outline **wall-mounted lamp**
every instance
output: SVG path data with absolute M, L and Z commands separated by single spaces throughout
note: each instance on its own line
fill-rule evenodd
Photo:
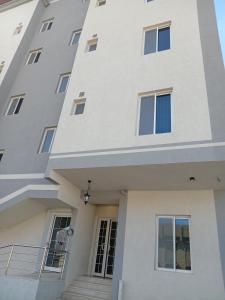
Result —
M 91 197 L 90 193 L 91 187 L 91 180 L 88 180 L 88 185 L 86 193 L 84 195 L 84 201 L 85 205 L 87 205 Z

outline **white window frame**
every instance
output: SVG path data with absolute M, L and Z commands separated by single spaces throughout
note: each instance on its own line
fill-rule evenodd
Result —
M 191 231 L 191 216 L 185 215 L 186 216 L 178 215 L 157 215 L 156 218 L 156 246 L 155 265 L 155 270 L 160 271 L 172 272 L 179 273 L 184 273 L 189 274 L 193 273 L 193 268 L 192 253 L 192 249 L 191 244 L 192 246 L 191 240 L 192 242 Z M 160 218 L 164 218 L 168 219 L 169 218 L 173 220 L 173 257 L 174 265 L 173 269 L 166 268 L 162 268 L 158 267 L 158 248 L 159 228 L 159 219 L 162 219 Z M 189 230 L 190 250 L 190 254 L 191 266 L 191 270 L 184 270 L 176 269 L 176 233 L 175 228 L 176 230 L 175 223 L 176 219 L 185 219 L 189 221 Z
M 166 90 L 161 90 L 144 93 L 139 94 L 138 103 L 138 109 L 137 122 L 136 131 L 136 135 L 140 137 L 153 136 L 158 136 L 159 134 L 158 134 L 155 132 L 156 128 L 156 106 L 157 96 L 161 96 L 170 94 L 171 98 L 171 131 L 169 132 L 160 134 L 161 135 L 164 134 L 171 134 L 173 131 L 173 112 L 172 97 L 173 89 L 164 89 Z M 154 96 L 154 117 L 153 132 L 152 134 L 144 135 L 139 135 L 140 118 L 141 106 L 141 102 L 142 98 L 147 97 L 149 96 Z
M 50 18 L 52 19 L 45 20 L 43 21 L 41 26 L 40 31 L 41 33 L 45 32 L 51 29 L 52 28 L 52 24 L 50 29 L 49 28 L 50 23 L 54 24 L 53 23 L 54 18 Z M 47 25 L 45 29 L 46 30 L 43 30 L 45 26 L 46 25 Z
M 86 52 L 90 52 L 88 53 L 95 52 L 97 50 L 98 44 L 98 38 L 95 38 L 88 40 L 86 50 Z M 95 45 L 96 43 L 96 49 L 91 51 L 90 50 L 90 46 Z
M 80 30 L 76 30 L 72 32 L 72 34 L 69 45 L 72 46 L 80 43 L 79 42 L 78 40 L 78 43 L 73 44 L 73 41 L 76 34 L 80 34 L 81 36 L 82 30 L 83 29 L 78 29 Z M 79 38 L 80 40 L 80 37 Z
M 82 98 L 74 100 L 71 114 L 74 116 L 81 116 L 85 113 L 79 114 L 75 114 L 76 109 L 77 105 L 81 104 L 85 104 L 86 107 L 86 98 Z
M 34 62 L 38 54 L 40 53 L 40 56 L 42 52 L 42 48 L 39 49 L 33 50 L 29 52 L 28 58 L 26 64 L 26 65 L 30 65 L 35 63 Z M 30 64 L 29 61 L 31 57 L 34 53 L 36 54 L 32 62 Z M 40 60 L 38 58 L 38 61 L 36 63 Z
M 24 101 L 25 95 L 26 94 L 21 94 L 23 95 L 19 95 L 11 97 L 6 111 L 5 114 L 5 116 L 15 115 L 15 112 L 18 106 L 18 104 L 21 98 L 23 98 Z M 17 104 L 12 114 L 8 115 L 10 114 L 8 114 L 12 104 L 14 100 L 18 100 L 17 103 Z
M 56 91 L 57 94 L 61 94 L 66 93 L 66 92 L 68 88 L 69 83 L 71 74 L 70 72 L 66 73 L 60 75 Z M 66 78 L 64 77 L 69 77 L 68 80 L 67 85 L 65 91 L 61 92 L 60 91 L 60 87 L 62 83 L 63 78 Z
M 40 154 L 46 154 L 51 152 L 51 150 L 55 136 L 56 132 L 56 127 L 54 126 L 52 127 L 48 127 L 44 129 L 44 132 L 43 132 L 41 141 L 38 152 Z M 47 134 L 48 131 L 52 131 L 50 130 L 54 130 L 53 136 L 51 142 L 51 144 L 50 144 L 48 152 L 42 152 L 42 150 Z
M 1 62 L 0 67 L 0 75 L 2 73 L 5 66 L 5 62 L 3 62 L 5 61 Z
M 160 29 L 168 28 L 169 27 L 171 33 L 171 29 L 172 23 L 173 22 L 169 21 L 167 22 L 166 22 L 158 24 L 152 26 L 148 26 L 143 28 L 143 36 L 142 49 L 142 53 L 145 57 L 146 56 L 150 54 L 158 53 L 158 33 Z M 146 54 L 144 53 L 145 47 L 145 36 L 146 32 L 150 31 L 152 30 L 156 30 L 156 51 L 152 53 Z M 171 45 L 171 41 L 170 39 L 170 43 Z M 145 2 L 148 3 L 150 2 Z M 171 35 L 170 38 L 171 40 Z

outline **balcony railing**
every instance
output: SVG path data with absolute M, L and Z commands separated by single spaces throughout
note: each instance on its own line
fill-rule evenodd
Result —
M 18 276 L 36 278 L 46 278 L 51 277 L 58 279 L 63 279 L 68 253 L 67 251 L 55 251 L 54 249 L 50 249 L 47 245 L 46 247 L 34 246 L 15 244 L 9 244 L 11 245 L 0 246 L 0 276 Z

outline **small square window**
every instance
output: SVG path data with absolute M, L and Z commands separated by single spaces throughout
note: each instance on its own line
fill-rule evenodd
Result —
M 22 96 L 16 96 L 11 98 L 9 105 L 6 112 L 6 115 L 11 115 L 18 114 L 21 108 L 22 104 L 24 100 L 24 95 L 20 95 Z
M 81 30 L 76 30 L 78 31 L 74 31 L 71 38 L 70 43 L 70 45 L 74 45 L 79 43 L 80 36 L 81 34 Z
M 41 49 L 37 50 L 35 50 L 30 52 L 29 55 L 27 62 L 27 66 L 29 64 L 33 64 L 38 62 L 41 54 Z
M 13 35 L 17 35 L 21 33 L 23 26 L 23 24 L 21 23 L 19 23 L 14 32 Z
M 53 19 L 51 19 L 49 20 L 43 21 L 42 24 L 40 32 L 44 32 L 50 30 L 52 27 L 53 23 Z
M 80 115 L 84 113 L 86 99 L 78 99 L 80 100 L 75 100 L 74 103 L 73 114 L 76 115 Z
M 91 39 L 93 40 L 89 40 L 87 44 L 87 51 L 89 52 L 96 51 L 98 42 L 98 39 Z
M 102 6 L 106 4 L 106 0 L 98 0 L 97 2 L 97 6 Z
M 66 73 L 68 74 L 64 74 L 60 75 L 60 77 L 57 89 L 57 93 L 65 93 L 67 89 L 70 77 L 70 73 Z
M 144 41 L 144 55 L 157 52 L 164 51 L 170 49 L 170 26 L 166 25 L 162 26 L 160 26 L 155 28 L 147 29 L 145 30 Z
M 40 147 L 39 152 L 40 153 L 49 153 L 51 149 L 53 141 L 55 135 L 56 127 L 52 127 L 50 128 L 46 128 L 44 131 Z
M 141 97 L 140 101 L 139 130 L 139 135 L 147 135 L 154 134 L 171 133 L 171 94 L 157 94 L 157 93 Z

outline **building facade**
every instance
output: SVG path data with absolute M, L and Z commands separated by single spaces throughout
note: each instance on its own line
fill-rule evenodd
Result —
M 0 136 L 0 256 L 0 288 L 3 300 L 59 300 L 129 300 L 142 299 L 225 300 L 225 161 L 224 118 L 225 106 L 223 90 L 225 75 L 217 29 L 213 0 L 140 0 L 89 0 L 10 0 L 0 5 Z

